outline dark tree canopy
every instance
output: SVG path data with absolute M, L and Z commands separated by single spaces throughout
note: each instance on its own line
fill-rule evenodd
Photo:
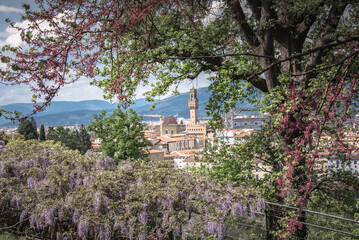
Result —
M 37 130 L 36 123 L 33 117 L 32 116 L 30 120 L 25 120 L 20 123 L 18 128 L 17 131 L 20 134 L 24 136 L 26 140 L 34 139 L 38 139 L 38 135 Z
M 92 147 L 91 146 L 90 136 L 83 125 L 81 125 L 80 132 L 76 130 L 72 131 L 68 128 L 64 128 L 63 126 L 58 126 L 55 128 L 49 128 L 48 134 L 47 136 L 47 140 L 52 140 L 55 142 L 60 142 L 70 149 L 81 151 L 79 152 L 83 154 Z
M 41 125 L 40 129 L 39 140 L 41 141 L 45 141 L 46 139 L 45 134 L 45 130 L 44 125 Z

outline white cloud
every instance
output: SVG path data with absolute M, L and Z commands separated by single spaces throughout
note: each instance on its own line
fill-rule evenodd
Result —
M 4 5 L 0 5 L 0 12 L 8 13 L 12 12 L 19 13 L 24 13 L 24 10 L 22 9 L 17 8 L 13 7 L 9 7 Z
M 31 102 L 31 98 L 32 94 L 28 88 L 27 86 L 10 86 L 0 85 L 0 105 L 4 105 L 14 103 L 20 103 Z
M 7 38 L 3 41 L 0 41 L 0 47 L 4 45 L 10 45 L 14 47 L 20 46 L 23 43 L 21 39 L 20 32 L 16 29 L 9 26 L 5 29 L 5 31 L 0 33 L 1 36 L 5 36 Z M 29 21 L 25 20 L 27 21 L 20 22 L 16 22 L 14 26 L 17 27 L 26 27 L 29 25 Z
M 0 32 L 0 37 L 6 37 L 5 41 L 0 41 L 0 47 L 8 44 L 14 47 L 25 45 L 25 43 L 21 40 L 20 31 L 15 28 L 8 26 L 5 30 L 4 32 Z M 29 27 L 30 23 L 29 19 L 24 21 L 15 23 L 14 26 L 17 27 L 25 29 L 25 28 Z M 38 25 L 41 30 L 50 30 L 51 28 L 49 22 L 45 21 L 41 21 Z M 61 20 L 61 19 L 66 16 L 64 14 L 60 14 L 56 19 L 60 26 L 62 25 Z M 31 34 L 35 35 L 38 33 L 38 30 L 33 30 Z M 51 35 L 46 35 L 49 36 Z
M 103 99 L 103 91 L 99 88 L 95 86 L 89 84 L 90 80 L 84 77 L 82 77 L 76 82 L 70 85 L 61 88 L 58 94 L 59 95 L 54 98 L 54 101 L 79 101 L 86 100 L 99 99 Z

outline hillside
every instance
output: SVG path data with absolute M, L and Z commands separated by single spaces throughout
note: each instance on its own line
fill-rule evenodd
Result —
M 107 112 L 111 112 L 118 106 L 115 104 L 110 104 L 109 102 L 102 100 L 89 100 L 85 101 L 74 102 L 68 101 L 55 101 L 43 112 L 38 113 L 34 118 L 39 125 L 43 124 L 49 126 L 65 125 L 88 124 L 92 118 L 93 114 L 98 114 L 102 110 L 106 110 Z M 135 109 L 139 115 L 151 114 L 189 118 L 189 111 L 188 106 L 189 92 L 181 93 L 181 94 L 169 97 L 158 101 L 154 110 L 149 110 L 153 103 L 146 102 L 143 98 L 135 100 L 135 104 L 130 107 Z M 207 88 L 201 88 L 197 90 L 197 94 L 199 102 L 199 118 L 203 118 L 207 117 L 205 109 L 205 104 L 208 102 L 210 94 Z M 0 108 L 6 110 L 11 111 L 16 110 L 28 115 L 32 110 L 32 103 L 17 103 L 1 106 Z M 16 127 L 19 123 L 12 123 L 4 118 L 0 118 L 0 127 Z M 243 104 L 239 107 L 248 108 L 249 104 Z M 152 120 L 154 119 L 145 117 L 144 120 Z

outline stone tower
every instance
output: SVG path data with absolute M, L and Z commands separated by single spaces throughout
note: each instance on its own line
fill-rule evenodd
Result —
M 198 122 L 198 104 L 197 93 L 197 89 L 193 88 L 190 91 L 190 99 L 188 103 L 190 111 L 190 124 L 192 125 L 196 125 Z

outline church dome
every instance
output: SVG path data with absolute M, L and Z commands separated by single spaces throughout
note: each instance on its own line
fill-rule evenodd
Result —
M 164 120 L 163 125 L 174 124 L 178 124 L 175 118 L 171 116 L 169 116 Z

